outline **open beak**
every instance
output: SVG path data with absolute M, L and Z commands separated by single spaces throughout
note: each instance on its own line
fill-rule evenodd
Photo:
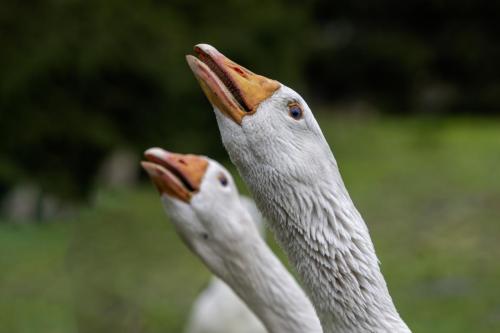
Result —
M 179 154 L 169 152 L 160 148 L 150 148 L 143 153 L 148 161 L 142 161 L 141 165 L 149 175 L 152 181 L 157 188 L 161 195 L 165 194 L 183 201 L 189 203 L 193 194 L 199 191 L 203 177 L 208 166 L 208 160 L 200 156 Z
M 202 89 L 213 106 L 240 125 L 244 116 L 254 113 L 261 102 L 268 98 L 280 87 L 280 83 L 254 73 L 227 58 L 213 47 L 207 44 L 199 44 L 194 47 L 195 56 L 187 55 L 186 59 L 191 69 L 199 82 Z

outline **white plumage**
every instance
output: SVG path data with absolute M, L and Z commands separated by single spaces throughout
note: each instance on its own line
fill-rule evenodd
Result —
M 245 203 L 241 200 L 231 175 L 217 162 L 204 157 L 173 154 L 156 148 L 146 151 L 146 157 L 151 161 L 142 163 L 161 193 L 161 198 L 166 212 L 179 235 L 190 249 L 202 260 L 209 269 L 229 286 L 246 304 L 255 313 L 269 333 L 321 333 L 322 328 L 313 306 L 301 288 L 261 237 L 257 228 Z M 200 316 L 205 318 L 215 316 L 217 312 L 206 308 Z M 205 295 L 228 291 L 223 289 L 215 291 L 209 289 Z M 217 313 L 218 318 L 226 319 L 222 313 Z M 220 304 L 222 310 L 227 304 Z
M 184 333 L 267 333 L 267 331 L 260 321 L 239 297 L 232 291 L 230 287 L 214 275 L 211 279 L 209 284 L 200 294 L 193 304 L 186 328 Z M 240 197 L 241 202 L 246 208 L 264 238 L 265 230 L 262 217 L 253 200 L 244 196 Z
M 309 107 L 300 95 L 284 85 L 255 74 L 229 60 L 209 45 L 203 44 L 194 47 L 200 59 L 189 56 L 188 61 L 214 108 L 223 143 L 232 161 L 251 191 L 258 206 L 269 221 L 270 228 L 299 274 L 320 318 L 324 331 L 328 333 L 363 333 L 386 332 L 409 333 L 409 329 L 400 317 L 389 294 L 367 227 L 352 201 L 344 185 L 335 159 Z

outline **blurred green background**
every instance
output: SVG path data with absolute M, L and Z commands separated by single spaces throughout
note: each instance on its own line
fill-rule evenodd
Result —
M 173 151 L 201 153 L 219 159 L 234 172 L 221 145 L 213 114 L 183 58 L 199 42 L 211 43 L 230 58 L 256 72 L 278 80 L 299 91 L 310 104 L 335 154 L 352 197 L 368 223 L 390 289 L 401 314 L 415 332 L 500 332 L 500 178 L 498 174 L 500 162 L 500 43 L 500 2 L 431 0 L 407 2 L 323 1 L 101 1 L 90 0 L 26 1 L 3 0 L 0 13 L 0 285 L 0 332 L 181 332 L 192 303 L 209 279 L 209 273 L 181 243 L 164 215 L 156 193 L 137 166 L 143 150 L 156 145 Z M 282 255 L 270 237 L 269 243 Z

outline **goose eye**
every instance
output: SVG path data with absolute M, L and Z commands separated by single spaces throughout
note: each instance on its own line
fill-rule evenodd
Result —
M 226 185 L 227 187 L 228 181 L 228 180 L 226 176 L 222 173 L 220 173 L 218 177 L 218 179 L 221 185 L 225 187 Z
M 303 111 L 299 104 L 294 102 L 288 105 L 289 110 L 289 114 L 293 119 L 298 120 L 302 118 L 303 116 Z

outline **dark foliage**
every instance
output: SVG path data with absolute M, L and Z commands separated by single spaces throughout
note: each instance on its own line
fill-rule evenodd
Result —
M 495 63 L 500 57 L 499 26 L 496 22 L 500 7 L 497 2 L 435 1 L 406 2 L 382 1 L 370 3 L 363 1 L 203 1 L 99 1 L 95 0 L 27 1 L 6 0 L 0 12 L 0 130 L 3 138 L 0 142 L 0 193 L 16 182 L 25 180 L 37 182 L 46 190 L 70 197 L 78 197 L 92 189 L 93 178 L 101 160 L 114 147 L 127 145 L 138 152 L 153 145 L 181 151 L 194 151 L 220 157 L 223 152 L 210 108 L 185 63 L 184 57 L 197 42 L 208 42 L 258 73 L 263 73 L 296 88 L 315 101 L 330 103 L 346 100 L 368 100 L 387 112 L 494 113 L 500 108 L 500 73 Z

